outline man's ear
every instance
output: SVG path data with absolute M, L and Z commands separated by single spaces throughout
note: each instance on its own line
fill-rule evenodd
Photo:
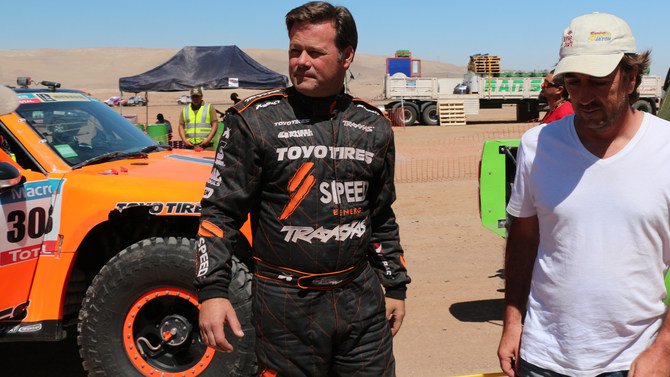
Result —
M 635 87 L 636 81 L 638 74 L 638 66 L 633 66 L 630 72 L 626 78 L 627 79 L 626 86 L 626 90 L 629 95 L 635 91 Z
M 353 62 L 354 58 L 355 52 L 352 46 L 349 46 L 342 50 L 341 55 L 342 56 L 341 63 L 342 63 L 344 68 L 348 69 Z

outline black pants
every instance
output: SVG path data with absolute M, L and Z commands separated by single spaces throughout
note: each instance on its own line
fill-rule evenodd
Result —
M 523 359 L 520 359 L 520 364 L 519 371 L 520 376 L 525 377 L 569 377 L 569 376 L 548 370 L 527 362 Z M 627 377 L 629 371 L 627 370 L 620 371 L 608 372 L 597 375 L 596 377 Z
M 385 300 L 379 280 L 369 265 L 354 281 L 342 287 L 324 291 L 305 290 L 269 282 L 259 278 L 254 279 L 253 318 L 257 336 L 257 353 L 260 370 L 275 371 L 279 377 L 292 376 L 375 376 L 395 376 L 395 361 L 393 355 L 390 327 L 385 317 Z

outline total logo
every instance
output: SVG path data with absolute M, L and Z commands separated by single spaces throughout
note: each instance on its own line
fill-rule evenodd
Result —
M 41 245 L 38 245 L 0 252 L 0 267 L 27 261 L 37 259 L 40 253 Z
M 350 223 L 339 225 L 332 229 L 326 229 L 322 227 L 315 229 L 311 227 L 295 226 L 284 226 L 280 231 L 286 233 L 284 240 L 287 242 L 297 243 L 299 241 L 304 241 L 311 244 L 314 241 L 319 241 L 323 243 L 327 243 L 331 240 L 340 241 L 344 241 L 348 239 L 361 238 L 364 234 L 366 230 L 366 226 L 364 221 L 355 221 Z

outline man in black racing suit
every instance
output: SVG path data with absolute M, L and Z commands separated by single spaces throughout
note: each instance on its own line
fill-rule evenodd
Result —
M 309 3 L 288 13 L 287 25 L 291 39 L 290 68 L 293 87 L 266 92 L 245 99 L 228 110 L 224 120 L 227 130 L 221 137 L 214 166 L 204 194 L 196 260 L 197 286 L 202 307 L 200 317 L 201 334 L 206 344 L 225 351 L 233 349 L 223 335 L 223 323 L 228 322 L 236 336 L 242 335 L 235 313 L 227 299 L 231 265 L 231 251 L 247 213 L 251 213 L 255 269 L 253 291 L 253 319 L 257 337 L 257 357 L 263 376 L 392 376 L 396 374 L 391 342 L 403 319 L 406 287 L 410 280 L 406 273 L 398 228 L 391 205 L 396 198 L 393 180 L 394 156 L 393 132 L 389 122 L 376 108 L 343 93 L 343 77 L 354 55 L 355 43 L 336 48 L 334 17 L 289 23 L 290 14 L 308 9 L 311 17 L 319 11 L 350 14 L 345 8 L 323 3 Z M 313 45 L 325 50 L 327 58 L 308 56 Z M 311 83 L 304 77 L 309 75 L 317 78 Z M 339 79 L 339 87 L 331 84 Z

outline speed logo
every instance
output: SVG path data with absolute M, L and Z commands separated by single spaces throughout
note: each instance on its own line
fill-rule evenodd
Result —
M 369 184 L 367 181 L 347 181 L 345 182 L 333 181 L 323 182 L 319 184 L 319 190 L 321 194 L 320 201 L 325 204 L 356 203 L 360 203 L 365 201 Z

